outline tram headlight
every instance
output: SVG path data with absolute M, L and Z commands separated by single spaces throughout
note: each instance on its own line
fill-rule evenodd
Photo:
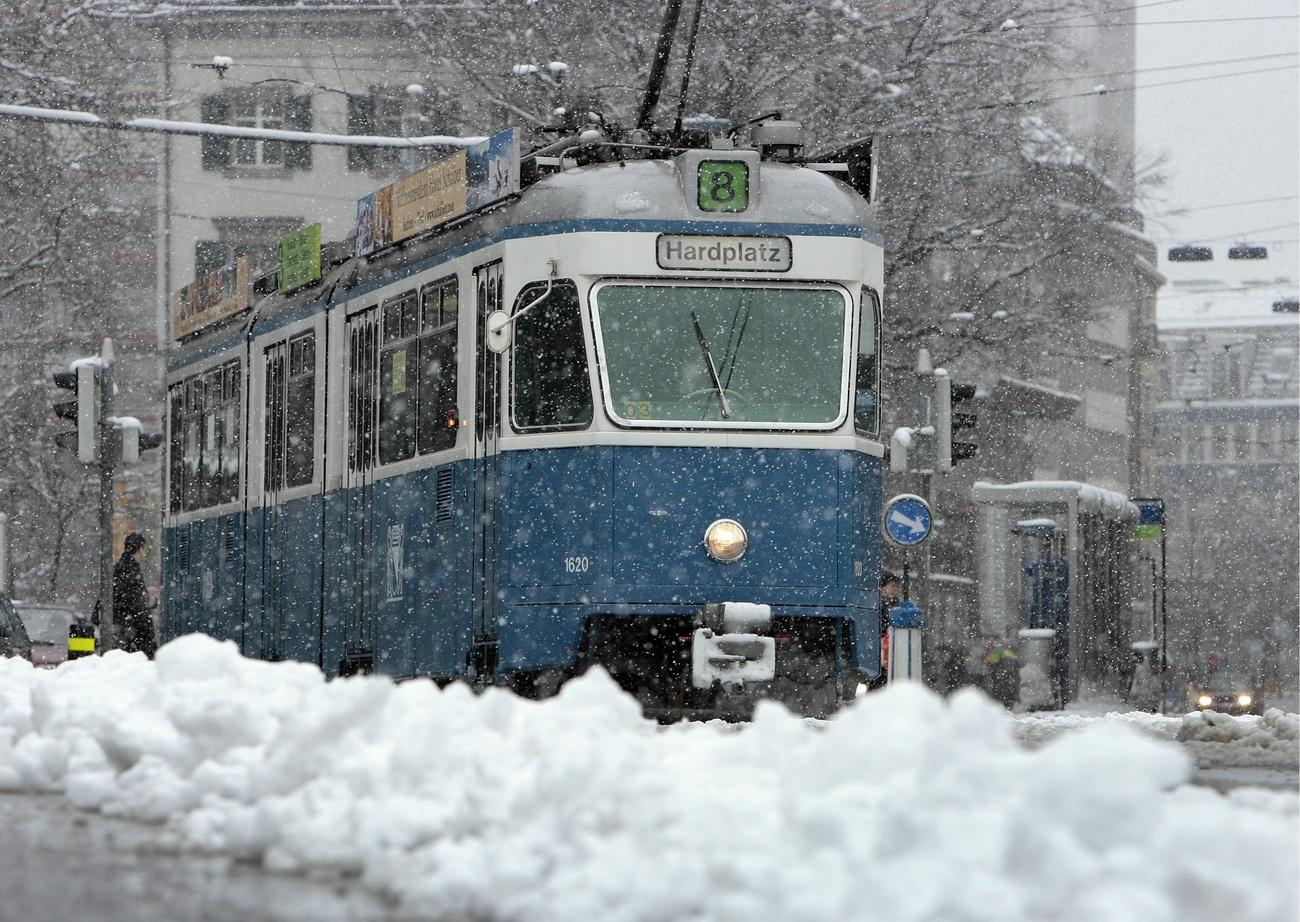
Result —
M 1197 704 L 1202 707 L 1209 707 L 1213 702 L 1213 698 L 1209 695 L 1202 694 L 1197 699 Z
M 1237 697 L 1237 704 L 1242 707 L 1249 707 L 1254 699 L 1248 694 L 1242 694 Z
M 720 519 L 715 521 L 706 529 L 704 540 L 706 550 L 710 557 L 724 563 L 730 563 L 740 559 L 747 549 L 748 539 L 745 529 L 734 519 Z

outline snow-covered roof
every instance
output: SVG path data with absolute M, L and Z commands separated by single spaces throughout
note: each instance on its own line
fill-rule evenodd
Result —
M 1101 169 L 1097 168 L 1086 155 L 1070 142 L 1063 133 L 1052 127 L 1039 115 L 1023 116 L 1020 121 L 1022 156 L 1029 161 L 1051 167 L 1074 169 L 1087 173 L 1109 190 L 1116 191 L 1115 187 Z
M 1159 253 L 1159 269 L 1168 282 L 1157 294 L 1157 325 L 1162 330 L 1272 326 L 1295 327 L 1300 323 L 1300 314 L 1273 310 L 1275 302 L 1296 299 L 1300 288 L 1295 277 L 1289 273 L 1286 253 L 1275 247 L 1269 247 L 1270 258 L 1259 260 L 1228 260 L 1229 244 L 1209 245 L 1214 259 L 1202 262 L 1170 262 L 1167 248 Z
M 1056 502 L 1065 503 L 1076 499 L 1080 511 L 1097 513 L 1120 520 L 1136 520 L 1140 511 L 1124 494 L 1078 481 L 1027 481 L 1005 484 L 977 481 L 972 488 L 972 497 L 976 502 L 997 503 L 1005 505 Z

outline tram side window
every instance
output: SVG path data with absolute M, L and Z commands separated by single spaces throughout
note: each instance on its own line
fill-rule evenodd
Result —
M 879 426 L 879 335 L 880 307 L 878 298 L 874 292 L 863 288 L 861 320 L 859 334 L 854 406 L 855 410 L 855 428 L 860 434 L 876 434 Z
M 221 453 L 221 486 L 218 502 L 230 502 L 239 498 L 241 455 L 241 385 L 240 366 L 237 361 L 228 363 L 222 368 L 223 384 L 223 439 Z
M 204 394 L 201 477 L 202 485 L 202 506 L 207 507 L 218 504 L 221 500 L 222 483 L 221 464 L 224 441 L 224 414 L 223 377 L 222 370 L 217 368 L 205 375 L 203 381 Z
M 412 290 L 384 303 L 382 314 L 383 329 L 380 361 L 379 462 L 383 464 L 410 458 L 415 452 L 416 392 L 416 342 L 418 307 L 416 292 Z
M 203 401 L 203 381 L 201 377 L 192 377 L 184 383 L 184 407 L 183 484 L 182 507 L 185 511 L 202 507 L 201 455 L 202 445 L 201 441 Z
M 512 395 L 513 425 L 518 430 L 582 429 L 592 422 L 593 409 L 577 288 L 571 280 L 554 282 L 548 294 L 546 282 L 533 283 L 523 289 L 515 304 L 515 313 L 530 308 L 516 320 Z
M 184 436 L 184 384 L 175 384 L 169 390 L 168 451 L 168 475 L 169 487 L 168 508 L 170 513 L 174 514 L 181 511 L 184 491 L 184 465 L 183 458 Z
M 455 445 L 458 422 L 457 393 L 457 334 L 458 292 L 456 280 L 452 278 L 426 286 L 421 293 L 420 336 L 417 345 L 419 363 L 417 409 L 417 449 L 420 454 L 451 448 Z
M 289 363 L 285 407 L 285 487 L 292 487 L 312 482 L 315 465 L 315 446 L 314 441 L 316 416 L 315 357 L 315 332 L 310 332 L 289 341 L 288 347 Z

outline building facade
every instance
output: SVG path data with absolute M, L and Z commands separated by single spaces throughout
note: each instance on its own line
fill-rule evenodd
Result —
M 1265 677 L 1280 678 L 1288 688 L 1296 685 L 1300 555 L 1297 431 L 1300 424 L 1300 381 L 1297 376 L 1300 334 L 1296 281 L 1276 274 L 1267 259 L 1228 260 L 1229 252 L 1242 247 L 1206 247 L 1210 260 L 1163 262 L 1171 283 L 1159 299 L 1159 336 L 1163 359 L 1158 409 L 1159 443 L 1159 488 L 1169 510 L 1170 651 L 1178 667 L 1192 674 L 1212 657 Z

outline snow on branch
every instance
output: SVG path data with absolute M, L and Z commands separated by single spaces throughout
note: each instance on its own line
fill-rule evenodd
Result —
M 196 136 L 214 136 L 258 140 L 272 140 L 333 146 L 395 148 L 466 147 L 484 141 L 486 137 L 463 137 L 444 135 L 404 137 L 361 135 L 340 135 L 302 131 L 246 127 L 199 122 L 187 122 L 148 118 L 123 120 L 99 116 L 89 112 L 0 104 L 0 117 L 4 117 L 103 129 Z

